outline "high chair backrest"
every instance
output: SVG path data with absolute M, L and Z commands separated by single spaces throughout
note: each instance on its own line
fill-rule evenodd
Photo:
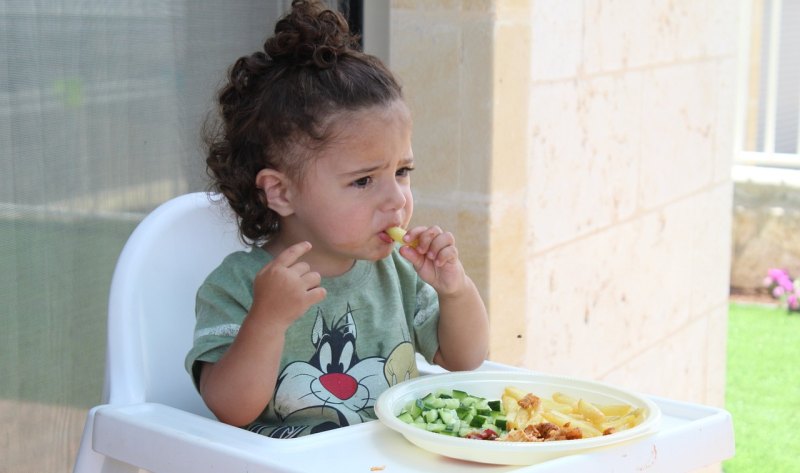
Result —
M 228 253 L 247 248 L 239 239 L 235 218 L 226 203 L 217 194 L 193 193 L 175 198 L 158 207 L 138 225 L 123 248 L 114 272 L 109 299 L 108 332 L 104 402 L 114 404 L 157 402 L 210 417 L 210 413 L 197 393 L 188 374 L 184 369 L 184 358 L 192 344 L 195 317 L 194 308 L 196 290 L 206 277 Z

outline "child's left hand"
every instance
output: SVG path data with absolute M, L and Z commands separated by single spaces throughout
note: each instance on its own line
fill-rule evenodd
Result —
M 437 226 L 427 227 L 420 226 L 410 229 L 402 240 L 408 243 L 417 241 L 416 247 L 405 245 L 400 248 L 400 254 L 410 261 L 421 278 L 430 285 L 441 295 L 447 295 L 457 293 L 466 286 L 466 275 L 459 258 L 454 236 L 449 232 L 445 232 Z

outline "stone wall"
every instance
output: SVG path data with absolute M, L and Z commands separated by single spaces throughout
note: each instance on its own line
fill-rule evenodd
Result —
M 436 223 L 455 231 L 463 260 L 488 302 L 492 326 L 491 359 L 539 370 L 595 378 L 648 393 L 716 405 L 723 405 L 730 260 L 732 183 L 730 175 L 735 86 L 738 3 L 722 0 L 641 1 L 582 0 L 454 1 L 396 0 L 392 2 L 390 64 L 402 79 L 415 119 L 415 222 Z
M 736 293 L 749 294 L 764 292 L 763 281 L 768 269 L 773 267 L 787 269 L 793 277 L 800 277 L 800 170 L 741 167 L 736 167 L 734 171 L 735 183 L 732 236 L 731 290 Z

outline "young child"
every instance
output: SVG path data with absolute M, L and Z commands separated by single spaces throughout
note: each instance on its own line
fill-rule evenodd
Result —
M 290 438 L 372 420 L 375 400 L 387 387 L 418 375 L 414 352 L 449 370 L 470 370 L 480 365 L 488 351 L 488 316 L 477 289 L 464 270 L 452 234 L 432 225 L 411 227 L 399 249 L 385 230 L 408 225 L 414 208 L 409 175 L 416 165 L 411 146 L 412 120 L 396 79 L 377 58 L 361 53 L 342 16 L 312 1 L 294 1 L 291 12 L 276 24 L 274 35 L 266 41 L 263 51 L 238 59 L 229 72 L 228 82 L 220 91 L 221 126 L 211 141 L 207 164 L 215 186 L 236 213 L 242 238 L 254 243 L 251 250 L 231 254 L 208 277 L 197 294 L 195 342 L 185 362 L 206 404 L 221 421 L 277 438 Z

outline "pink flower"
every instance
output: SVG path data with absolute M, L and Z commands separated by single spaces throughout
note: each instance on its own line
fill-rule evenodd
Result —
M 772 268 L 768 270 L 768 275 L 764 281 L 768 287 L 775 285 L 781 286 L 786 292 L 791 292 L 795 289 L 788 271 L 781 269 L 776 268 Z
M 787 270 L 778 268 L 770 268 L 767 275 L 763 281 L 764 286 L 768 288 L 774 298 L 782 300 L 786 305 L 788 311 L 793 312 L 800 312 L 800 278 L 793 279 Z
M 789 277 L 784 277 L 777 281 L 780 286 L 787 292 L 792 292 L 794 289 L 793 283 Z
M 774 280 L 779 280 L 787 276 L 787 272 L 785 270 L 777 268 L 772 268 L 768 270 L 768 276 Z

